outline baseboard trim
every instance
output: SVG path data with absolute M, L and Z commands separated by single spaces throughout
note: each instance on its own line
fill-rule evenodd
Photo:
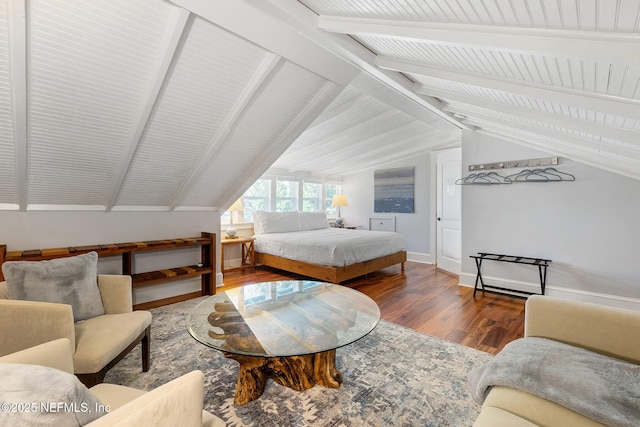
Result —
M 546 286 L 545 294 L 549 296 L 604 305 L 614 307 L 623 308 L 640 311 L 640 299 L 632 298 L 568 288 L 564 288 L 559 286 Z M 540 293 L 540 283 L 516 281 L 495 277 L 485 277 L 483 274 L 483 279 L 486 285 L 491 285 L 519 290 L 527 292 Z M 464 273 L 459 274 L 459 285 L 473 288 L 475 284 L 476 274 Z
M 408 261 L 427 264 L 434 264 L 433 256 L 430 254 L 421 253 L 413 252 L 407 252 L 407 261 Z

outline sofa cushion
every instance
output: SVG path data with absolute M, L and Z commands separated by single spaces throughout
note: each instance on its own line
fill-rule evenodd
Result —
M 82 426 L 97 419 L 107 412 L 97 397 L 92 393 L 72 374 L 45 366 L 24 364 L 2 363 L 0 367 L 0 394 L 3 406 L 0 412 L 0 425 L 51 426 Z
M 5 262 L 2 266 L 2 270 L 8 285 L 10 299 L 60 303 L 72 305 L 74 321 L 80 321 L 104 314 L 105 312 L 97 282 L 97 264 L 98 256 L 96 251 L 81 255 L 44 261 L 13 261 Z

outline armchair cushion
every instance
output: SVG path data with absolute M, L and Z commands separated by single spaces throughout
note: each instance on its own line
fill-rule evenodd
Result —
M 102 398 L 104 403 L 110 406 L 111 412 L 89 425 L 93 427 L 118 425 L 135 427 L 143 425 L 174 425 L 198 427 L 203 425 L 203 397 L 204 377 L 202 371 L 194 370 L 177 378 L 146 393 L 120 386 L 108 384 L 100 384 L 93 387 L 91 391 Z M 123 399 L 133 399 L 121 406 Z M 121 397 L 113 397 L 121 394 Z
M 4 363 L 0 365 L 0 394 L 3 400 L 3 409 L 0 413 L 0 425 L 14 425 L 47 426 L 59 425 L 70 426 L 82 426 L 95 420 L 106 413 L 105 408 L 96 396 L 91 392 L 72 374 L 56 369 L 44 366 L 25 364 Z
M 149 311 L 134 311 L 129 313 L 115 314 L 109 314 L 89 319 L 75 324 L 75 336 L 76 346 L 74 356 L 75 374 L 86 374 L 99 371 L 113 360 L 137 338 L 151 324 L 152 316 Z
M 7 283 L 11 299 L 59 303 L 68 304 L 72 306 L 73 315 L 76 322 L 105 314 L 105 310 L 97 282 L 97 264 L 98 256 L 96 251 L 81 255 L 44 261 L 13 261 L 5 262 L 1 267 Z

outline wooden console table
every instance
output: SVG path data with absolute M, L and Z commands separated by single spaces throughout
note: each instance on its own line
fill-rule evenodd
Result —
M 29 261 L 48 260 L 78 255 L 94 251 L 101 257 L 122 255 L 122 274 L 131 276 L 133 287 L 197 276 L 201 276 L 201 295 L 210 295 L 216 292 L 215 278 L 216 262 L 216 233 L 202 232 L 200 237 L 194 237 L 121 243 L 111 243 L 71 247 L 27 250 L 21 251 L 7 251 L 6 245 L 0 245 L 0 265 L 6 261 Z M 152 251 L 176 249 L 200 245 L 201 251 L 201 263 L 194 265 L 162 269 L 157 271 L 139 272 L 134 272 L 133 263 L 134 253 Z M 4 280 L 0 269 L 0 281 Z
M 487 290 L 502 294 L 520 297 L 526 297 L 535 293 L 500 287 L 489 285 L 485 285 L 481 273 L 481 267 L 483 260 L 489 260 L 493 261 L 532 265 L 538 267 L 541 290 L 540 295 L 544 295 L 545 291 L 547 268 L 552 261 L 547 259 L 525 257 L 519 256 L 506 255 L 486 253 L 479 252 L 478 255 L 471 255 L 470 257 L 475 259 L 477 270 L 473 296 L 475 296 L 480 284 L 480 288 L 483 292 Z

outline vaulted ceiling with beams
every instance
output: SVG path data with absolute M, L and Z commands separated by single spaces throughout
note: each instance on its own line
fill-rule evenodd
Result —
M 483 132 L 640 179 L 640 0 L 420 0 L 259 0 L 0 0 L 0 210 L 223 210 L 269 168 L 336 178 L 434 150 L 460 145 L 462 130 Z

